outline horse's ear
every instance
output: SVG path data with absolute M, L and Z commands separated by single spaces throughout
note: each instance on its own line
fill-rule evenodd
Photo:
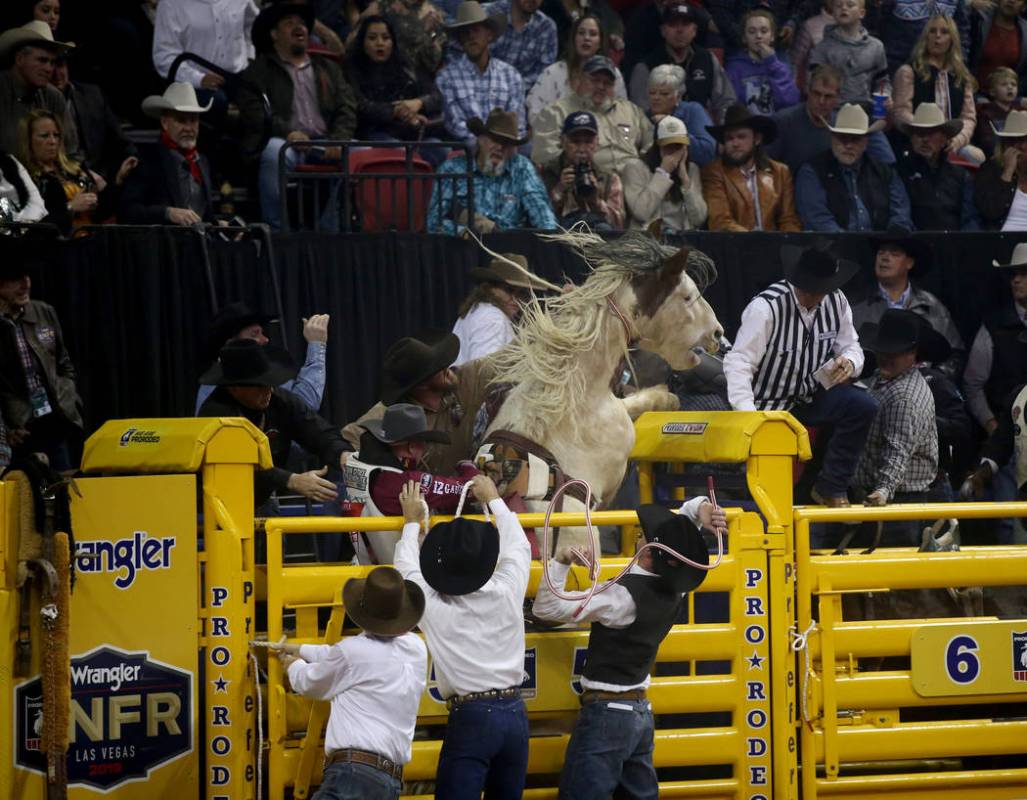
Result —
M 647 226 L 646 231 L 650 237 L 658 241 L 661 241 L 663 226 L 663 220 L 659 217 L 655 219 Z
M 674 254 L 664 259 L 660 269 L 661 273 L 679 274 L 687 269 L 688 257 L 692 249 L 687 246 L 683 246 L 677 250 Z

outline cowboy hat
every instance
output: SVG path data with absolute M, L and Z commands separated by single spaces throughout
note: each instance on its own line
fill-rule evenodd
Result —
M 451 366 L 459 354 L 460 342 L 457 336 L 448 331 L 438 330 L 426 330 L 412 337 L 404 337 L 393 344 L 386 352 L 383 359 L 383 372 L 380 399 L 388 406 L 401 400 L 414 388 L 438 372 Z
M 994 122 L 989 122 L 993 132 L 997 137 L 1010 139 L 1027 137 L 1027 111 L 1019 110 L 1013 110 L 1008 113 L 1001 129 L 995 127 Z
M 517 146 L 525 144 L 532 136 L 529 131 L 524 138 L 519 138 L 517 115 L 497 107 L 491 110 L 486 121 L 482 122 L 480 118 L 474 116 L 467 121 L 468 129 L 477 136 L 486 134 L 500 142 Z
M 1016 245 L 1013 250 L 1009 263 L 1001 263 L 997 260 L 992 261 L 993 267 L 1005 269 L 1023 268 L 1027 267 L 1027 242 L 1023 242 Z
M 740 104 L 736 104 L 729 107 L 725 113 L 723 124 L 719 125 L 706 126 L 706 130 L 719 142 L 723 144 L 723 134 L 730 129 L 742 127 L 751 128 L 754 132 L 762 134 L 764 145 L 770 144 L 777 136 L 777 124 L 770 118 L 765 116 L 753 114 L 749 108 Z
M 75 49 L 74 43 L 55 41 L 50 27 L 45 21 L 33 20 L 20 27 L 9 29 L 0 35 L 0 60 L 9 57 L 22 47 L 29 46 L 37 47 L 60 53 Z
M 418 622 L 423 614 L 425 606 L 425 597 L 420 587 L 412 581 L 404 580 L 397 569 L 387 566 L 379 566 L 372 570 L 365 579 L 350 578 L 343 587 L 342 598 L 347 616 L 367 633 L 384 636 L 397 636 L 409 632 Z
M 700 564 L 709 564 L 709 553 L 700 531 L 688 517 L 674 513 L 657 504 L 644 504 L 636 510 L 647 543 L 659 543 Z M 691 591 L 701 585 L 708 572 L 681 561 L 661 550 L 653 549 L 652 554 L 654 572 L 670 581 L 675 592 L 682 593 Z
M 142 102 L 141 106 L 144 113 L 151 117 L 160 118 L 163 114 L 171 112 L 201 114 L 206 112 L 212 107 L 213 99 L 209 100 L 206 106 L 200 106 L 193 86 L 185 82 L 176 82 L 168 86 L 162 95 L 152 95 L 145 98 Z
M 890 308 L 884 311 L 878 323 L 869 322 L 860 327 L 859 334 L 860 345 L 863 349 L 871 352 L 885 354 L 896 354 L 917 351 L 923 360 L 934 363 L 945 361 L 951 354 L 951 346 L 946 339 L 931 326 L 929 321 L 911 310 Z
M 257 55 L 266 52 L 273 48 L 272 32 L 281 20 L 288 16 L 295 15 L 301 17 L 307 29 L 308 33 L 312 31 L 315 21 L 315 14 L 312 6 L 304 4 L 289 2 L 272 2 L 261 10 L 253 23 L 251 30 L 251 38 Z
M 407 403 L 397 403 L 386 408 L 383 417 L 378 420 L 369 420 L 361 425 L 374 437 L 384 444 L 392 444 L 412 440 L 449 444 L 451 440 L 450 435 L 444 431 L 432 430 L 428 424 L 424 410 L 421 406 Z
M 205 350 L 208 362 L 212 361 L 218 357 L 218 353 L 228 340 L 235 338 L 242 330 L 256 324 L 264 328 L 277 320 L 276 316 L 256 312 L 249 308 L 245 303 L 237 302 L 223 306 L 212 319 L 208 327 L 208 332 Z
M 250 386 L 278 386 L 294 378 L 298 372 L 288 353 L 269 345 L 262 345 L 251 339 L 232 340 L 221 348 L 218 360 L 198 379 L 201 385 Z
M 475 267 L 470 269 L 469 274 L 470 278 L 477 283 L 499 283 L 518 288 L 542 291 L 561 291 L 559 287 L 535 275 L 529 270 L 527 259 L 522 255 L 515 253 L 503 253 L 500 257 L 491 259 L 488 268 Z
M 914 259 L 914 265 L 910 272 L 921 275 L 930 269 L 933 259 L 933 249 L 929 241 L 918 239 L 909 231 L 901 226 L 891 225 L 886 232 L 872 237 L 872 242 L 876 254 L 884 245 L 891 245 L 902 250 L 910 257 Z
M 858 271 L 858 263 L 839 258 L 830 251 L 830 242 L 824 240 L 814 245 L 805 247 L 789 244 L 782 245 L 780 252 L 785 278 L 796 287 L 804 291 L 816 294 L 828 294 L 845 284 Z
M 918 105 L 911 121 L 907 122 L 897 121 L 897 126 L 902 133 L 909 136 L 917 132 L 927 132 L 939 129 L 949 138 L 956 136 L 962 129 L 963 125 L 961 120 L 955 119 L 946 119 L 941 109 L 934 103 L 926 102 Z
M 830 124 L 826 118 L 820 117 L 821 121 L 832 134 L 864 136 L 869 135 L 883 129 L 886 125 L 886 120 L 878 120 L 871 124 L 864 108 L 858 104 L 846 103 L 836 114 L 834 127 Z
M 451 595 L 465 595 L 480 589 L 492 576 L 498 559 L 499 545 L 499 532 L 494 524 L 458 517 L 451 521 L 437 524 L 427 534 L 420 551 L 420 569 L 425 581 L 439 593 Z
M 507 25 L 506 15 L 499 13 L 489 14 L 477 0 L 464 0 L 457 8 L 453 21 L 445 26 L 447 30 L 453 31 L 476 24 L 486 24 L 493 29 L 495 37 L 501 36 Z

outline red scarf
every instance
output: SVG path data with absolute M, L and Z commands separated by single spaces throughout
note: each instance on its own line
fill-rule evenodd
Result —
M 184 158 L 189 169 L 191 175 L 198 185 L 202 185 L 203 181 L 198 159 L 198 152 L 195 147 L 187 150 L 180 147 L 169 137 L 166 131 L 161 130 L 161 143 L 170 150 L 180 153 Z

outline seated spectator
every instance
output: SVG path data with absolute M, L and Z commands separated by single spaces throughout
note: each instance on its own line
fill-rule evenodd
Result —
M 1001 130 L 992 126 L 997 142 L 994 154 L 980 169 L 975 180 L 975 203 L 980 216 L 982 227 L 986 230 L 1019 231 L 1027 230 L 1027 111 L 1014 110 L 1009 113 Z
M 796 181 L 797 208 L 805 230 L 827 232 L 887 230 L 890 226 L 912 230 L 909 200 L 899 175 L 894 169 L 866 154 L 868 139 L 873 130 L 884 127 L 883 121 L 876 122 L 871 127 L 866 112 L 859 106 L 847 103 L 839 112 L 834 126 L 827 126 L 831 134 L 831 149 L 808 162 L 800 168 Z
M 15 152 L 18 145 L 18 124 L 20 119 L 34 109 L 46 109 L 62 120 L 65 114 L 65 100 L 59 91 L 50 84 L 57 55 L 73 48 L 73 44 L 54 41 L 49 25 L 41 21 L 33 21 L 21 27 L 8 30 L 0 35 L 0 63 L 12 63 L 9 68 L 0 73 L 0 151 Z M 65 144 L 70 151 L 77 150 L 77 140 L 69 139 Z
M 976 109 L 974 103 L 975 82 L 964 64 L 955 24 L 950 16 L 936 15 L 931 18 L 917 42 L 909 62 L 900 66 L 894 76 L 893 119 L 898 126 L 912 121 L 915 107 L 923 103 L 933 103 L 940 109 L 946 120 L 959 120 L 960 128 L 946 145 L 946 153 L 957 153 L 976 164 L 984 161 L 983 154 L 976 148 L 969 145 L 976 126 Z
M 603 49 L 598 52 L 614 60 L 623 55 L 625 45 L 624 38 L 624 25 L 620 14 L 615 6 L 619 7 L 620 3 L 612 3 L 607 0 L 542 0 L 542 11 L 553 20 L 557 27 L 557 36 L 559 41 L 567 41 L 575 22 L 587 14 L 596 15 L 606 36 Z
M 490 14 L 475 0 L 464 0 L 458 9 L 456 21 L 447 28 L 460 44 L 463 53 L 440 71 L 436 79 L 436 84 L 442 96 L 445 126 L 451 140 L 474 144 L 474 134 L 468 130 L 467 121 L 472 118 L 483 119 L 496 107 L 511 113 L 518 122 L 518 133 L 523 136 L 526 129 L 524 117 L 524 87 L 520 76 L 512 66 L 490 55 L 491 45 L 502 32 L 506 21 L 502 15 Z
M 768 156 L 786 164 L 795 177 L 800 167 L 815 156 L 831 149 L 831 137 L 828 125 L 834 123 L 839 103 L 842 74 L 835 66 L 822 65 L 815 68 L 810 75 L 808 96 L 805 103 L 797 105 L 773 115 L 772 119 L 777 126 L 778 136 L 766 149 Z M 880 163 L 890 164 L 895 162 L 895 155 L 884 133 L 876 128 L 868 138 L 867 152 Z
M 599 128 L 598 145 L 595 162 L 605 172 L 619 172 L 628 159 L 637 158 L 651 146 L 653 127 L 640 108 L 630 101 L 614 97 L 616 67 L 606 56 L 593 56 L 583 65 L 584 75 L 577 91 L 548 107 L 537 117 L 534 127 L 535 140 L 531 156 L 537 165 L 547 164 L 559 155 L 564 120 L 573 113 L 585 110 L 594 114 Z
M 1016 477 L 1016 500 L 1027 501 L 1027 444 L 1022 434 L 1023 421 L 1027 414 L 1027 383 L 1021 383 L 1007 394 L 996 428 L 992 431 L 983 447 L 979 466 L 968 479 L 961 494 L 967 499 L 983 499 L 985 489 L 1006 464 L 1013 464 Z M 1027 544 L 1027 533 L 1023 518 L 1015 518 L 1015 544 Z
M 703 193 L 708 207 L 710 230 L 743 231 L 800 231 L 802 227 L 796 211 L 793 184 L 789 170 L 784 164 L 769 159 L 763 151 L 763 143 L 773 141 L 777 132 L 773 122 L 768 117 L 755 115 L 743 105 L 736 105 L 728 109 L 723 125 L 711 127 L 709 131 L 722 146 L 721 156 L 706 166 L 702 172 Z
M 656 66 L 650 73 L 648 94 L 649 102 L 648 117 L 655 126 L 668 115 L 672 115 L 682 122 L 688 132 L 690 159 L 701 168 L 714 159 L 717 153 L 717 144 L 706 128 L 713 124 L 708 113 L 700 104 L 693 101 L 683 100 L 685 75 L 684 71 L 680 66 L 669 64 Z
M 598 125 L 594 115 L 586 110 L 570 113 L 564 120 L 560 155 L 555 159 L 542 167 L 541 174 L 560 227 L 569 228 L 579 222 L 584 222 L 595 230 L 621 230 L 624 226 L 624 196 L 621 180 L 617 173 L 605 171 L 597 166 L 594 160 L 598 145 Z
M 526 143 L 530 137 L 519 138 L 516 114 L 497 108 L 490 113 L 486 122 L 473 118 L 467 122 L 468 129 L 478 137 L 471 163 L 462 155 L 447 160 L 438 170 L 427 217 L 427 231 L 463 235 L 471 225 L 479 234 L 515 228 L 556 229 L 557 222 L 547 197 L 546 191 L 531 161 L 517 153 L 517 148 Z M 466 178 L 449 176 L 469 172 L 473 181 L 473 219 L 469 219 L 470 213 Z
M 975 129 L 973 143 L 982 150 L 987 159 L 994 155 L 995 141 L 994 129 L 1001 129 L 1009 112 L 1018 106 L 1019 85 L 1016 73 L 1007 67 L 1000 67 L 989 74 L 982 88 L 985 92 L 985 97 L 977 101 L 976 112 L 978 123 Z
M 116 177 L 114 187 L 110 187 L 105 179 L 68 156 L 63 141 L 63 123 L 51 111 L 40 109 L 28 113 L 19 123 L 19 155 L 39 189 L 47 210 L 47 222 L 53 223 L 66 235 L 73 227 L 103 222 L 112 215 L 117 205 L 117 191 L 137 163 L 135 158 L 126 159 Z
M 630 215 L 630 227 L 647 227 L 654 219 L 660 219 L 664 227 L 676 231 L 694 230 L 704 226 L 707 216 L 707 204 L 704 198 L 699 166 L 690 160 L 692 134 L 682 121 L 674 116 L 665 116 L 656 127 L 656 141 L 643 160 L 628 161 L 622 172 L 626 204 Z
M 880 40 L 870 35 L 863 26 L 862 22 L 866 14 L 865 0 L 835 0 L 832 7 L 835 23 L 826 27 L 823 40 L 810 52 L 809 63 L 811 68 L 824 64 L 834 65 L 842 74 L 843 80 L 839 97 L 843 103 L 866 102 L 881 84 L 888 84 L 888 69 L 883 45 Z
M 970 15 L 973 4 L 954 0 L 941 0 L 937 2 L 925 3 L 918 0 L 896 0 L 890 4 L 890 13 L 881 20 L 880 35 L 885 47 L 889 74 L 894 74 L 897 69 L 909 60 L 926 28 L 930 26 L 934 18 L 940 16 L 952 22 L 951 30 L 963 55 L 968 53 L 970 45 Z
M 259 10 L 253 0 L 239 0 L 229 3 L 213 3 L 208 0 L 176 0 L 158 3 L 154 22 L 153 63 L 159 75 L 167 80 L 188 83 L 200 91 L 204 99 L 216 98 L 217 105 L 224 105 L 228 101 L 223 93 L 224 77 L 214 72 L 208 72 L 196 63 L 187 60 L 180 64 L 173 79 L 169 73 L 174 60 L 184 52 L 193 53 L 232 73 L 241 73 L 254 55 L 250 42 L 250 31 Z
M 790 68 L 775 52 L 776 26 L 772 12 L 765 8 L 757 8 L 745 14 L 742 25 L 744 50 L 726 58 L 725 72 L 732 83 L 738 103 L 747 107 L 754 114 L 770 114 L 796 104 L 800 101 L 800 95 Z
M 411 68 L 415 70 L 420 80 L 430 79 L 438 72 L 443 60 L 443 46 L 446 41 L 443 11 L 428 0 L 372 0 L 361 12 L 360 17 L 381 16 L 388 20 L 396 37 L 396 44 Z M 353 38 L 359 29 L 355 26 L 347 39 L 346 50 L 353 53 Z
M 983 85 L 987 76 L 1000 67 L 1007 67 L 1020 74 L 1027 64 L 1027 21 L 1023 17 L 1026 0 L 1000 0 L 993 4 L 974 6 L 972 22 L 972 53 L 969 61 L 975 72 L 978 84 Z
M 525 105 L 529 122 L 534 126 L 537 118 L 544 108 L 579 90 L 579 84 L 583 77 L 582 65 L 593 55 L 604 54 L 607 50 L 606 36 L 599 18 L 592 12 L 587 12 L 573 22 L 564 52 L 564 57 L 544 69 L 527 93 Z M 619 98 L 627 98 L 627 92 L 622 75 L 618 69 L 615 76 L 614 95 Z
M 709 22 L 709 15 L 700 7 L 679 3 L 665 7 L 660 28 L 663 46 L 650 52 L 633 67 L 629 81 L 629 96 L 634 103 L 644 109 L 648 107 L 648 77 L 652 69 L 662 64 L 676 64 L 685 70 L 685 99 L 696 102 L 703 106 L 714 120 L 721 120 L 727 108 L 736 102 L 735 92 L 720 63 L 710 51 L 694 43 L 701 29 L 705 29 Z
M 47 215 L 47 210 L 37 187 L 23 165 L 11 154 L 0 151 L 0 225 L 12 222 L 31 223 L 40 221 Z
M 804 95 L 807 84 L 806 79 L 808 72 L 808 61 L 811 51 L 823 38 L 827 25 L 834 24 L 834 18 L 831 12 L 832 0 L 824 0 L 819 12 L 805 20 L 798 29 L 791 47 L 789 56 L 798 88 Z
M 525 90 L 532 87 L 542 72 L 556 61 L 558 45 L 556 23 L 539 9 L 543 0 L 497 0 L 489 6 L 491 11 L 500 11 L 507 16 L 506 29 L 492 47 L 492 55 L 514 67 L 520 73 Z
M 194 88 L 188 83 L 174 83 L 160 96 L 151 96 L 143 100 L 142 107 L 145 114 L 160 119 L 161 137 L 156 147 L 140 155 L 139 164 L 125 182 L 118 215 L 123 224 L 167 224 L 190 226 L 213 218 L 213 197 L 209 164 L 206 157 L 197 151 L 200 115 L 209 111 L 213 101 L 208 101 L 207 106 L 200 106 Z
M 16 0 L 13 4 L 19 7 L 20 17 L 16 22 L 20 24 L 32 21 L 41 21 L 46 23 L 56 36 L 61 17 L 61 5 L 59 0 Z
M 257 57 L 244 73 L 245 79 L 261 90 L 270 102 L 272 115 L 271 135 L 260 156 L 258 177 L 262 218 L 276 231 L 282 227 L 279 173 L 279 153 L 287 141 L 298 142 L 319 138 L 346 140 L 351 139 L 356 125 L 356 105 L 352 91 L 340 67 L 330 59 L 309 53 L 309 27 L 314 19 L 310 6 L 291 3 L 275 3 L 264 8 L 253 27 Z M 245 134 L 244 149 L 252 153 L 259 147 L 264 129 L 264 98 L 245 87 L 239 96 Z M 300 160 L 337 161 L 341 156 L 341 148 L 331 147 L 318 154 L 291 149 L 286 152 L 286 165 L 293 168 Z
M 974 203 L 974 191 L 973 180 L 967 170 L 951 163 L 947 157 L 949 143 L 959 136 L 964 127 L 957 118 L 946 120 L 940 109 L 933 103 L 926 102 L 918 106 L 915 116 L 908 122 L 898 122 L 899 129 L 910 139 L 911 149 L 900 154 L 896 167 L 910 199 L 912 220 L 918 230 L 964 231 L 979 229 L 979 221 Z

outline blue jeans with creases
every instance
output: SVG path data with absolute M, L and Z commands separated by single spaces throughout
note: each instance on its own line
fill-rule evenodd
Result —
M 325 770 L 321 786 L 311 800 L 398 800 L 402 789 L 402 783 L 388 774 L 376 768 L 364 764 L 348 763 L 334 763 Z

